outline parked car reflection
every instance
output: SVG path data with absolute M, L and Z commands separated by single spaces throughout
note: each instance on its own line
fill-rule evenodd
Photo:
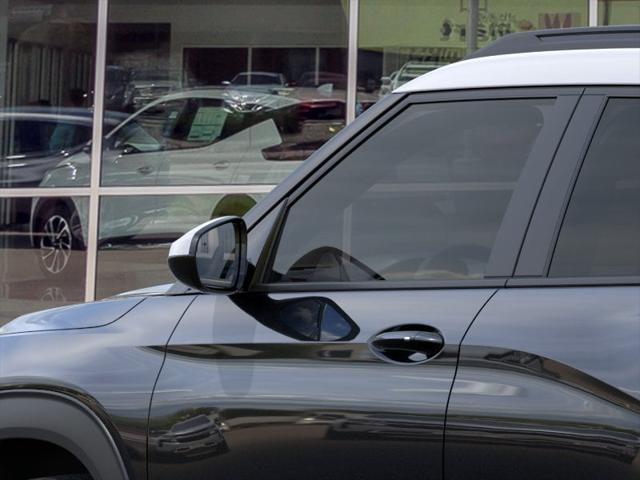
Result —
M 26 188 L 39 186 L 46 174 L 80 146 L 84 146 L 91 138 L 92 133 L 93 113 L 91 109 L 70 107 L 29 106 L 0 110 L 0 133 L 2 140 L 3 152 L 0 158 L 0 188 Z M 123 113 L 105 112 L 104 129 L 108 132 L 127 118 Z
M 156 445 L 154 452 L 157 460 L 161 461 L 165 457 L 173 463 L 181 458 L 186 461 L 215 456 L 227 453 L 229 449 L 223 433 L 227 428 L 225 424 L 206 414 L 202 413 L 195 416 L 176 422 L 165 432 L 156 431 L 157 437 L 155 441 Z

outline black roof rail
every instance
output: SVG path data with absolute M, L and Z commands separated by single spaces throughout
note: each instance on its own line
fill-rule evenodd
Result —
M 507 54 L 559 50 L 593 49 L 612 48 L 640 48 L 640 25 L 621 25 L 619 26 L 587 27 L 539 30 L 526 32 L 520 32 L 507 35 L 480 49 L 466 56 L 465 59 Z

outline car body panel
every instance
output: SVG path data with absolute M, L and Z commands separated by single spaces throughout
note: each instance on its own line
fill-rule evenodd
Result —
M 38 331 L 65 330 L 103 326 L 118 320 L 142 301 L 140 297 L 132 297 L 125 300 L 121 299 L 115 300 L 107 300 L 86 304 L 70 305 L 24 315 L 0 327 L 0 334 L 19 333 Z
M 153 387 L 164 358 L 164 347 L 180 317 L 194 298 L 189 295 L 146 298 L 114 322 L 102 327 L 80 328 L 87 325 L 81 319 L 74 329 L 51 331 L 38 331 L 22 334 L 0 335 L 0 391 L 31 389 L 64 393 L 87 405 L 111 425 L 109 430 L 118 434 L 116 443 L 125 446 L 121 453 L 126 464 L 132 465 L 132 478 L 146 479 L 146 447 L 147 415 Z M 140 299 L 126 298 L 119 300 L 125 308 Z M 96 306 L 113 309 L 113 304 L 97 302 Z
M 167 357 L 154 393 L 150 416 L 150 474 L 153 479 L 200 478 L 213 470 L 222 477 L 253 478 L 297 478 L 414 478 L 417 470 L 430 479 L 441 479 L 441 444 L 446 403 L 453 376 L 458 343 L 472 319 L 495 290 L 491 288 L 453 291 L 317 292 L 310 294 L 260 294 L 242 293 L 231 296 L 209 295 L 198 297 L 180 322 L 167 348 Z M 334 303 L 360 330 L 350 341 L 303 341 L 295 338 L 267 315 L 278 301 L 303 301 L 311 297 Z M 379 331 L 402 323 L 428 325 L 439 328 L 447 344 L 439 356 L 421 365 L 386 363 L 372 354 L 367 345 L 368 339 Z M 223 429 L 212 430 L 210 447 L 199 449 L 169 449 L 163 439 L 180 424 L 203 415 Z
M 448 408 L 445 444 L 445 471 L 447 479 L 464 479 L 473 476 L 496 479 L 523 478 L 636 479 L 640 477 L 640 304 L 640 286 L 621 287 L 509 288 L 499 291 L 480 314 L 466 336 L 461 347 L 458 369 Z

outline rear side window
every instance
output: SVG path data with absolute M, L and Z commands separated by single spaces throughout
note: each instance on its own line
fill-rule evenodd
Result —
M 640 275 L 640 99 L 617 98 L 609 100 L 585 159 L 571 198 L 559 236 L 549 273 L 552 277 L 595 276 L 615 276 Z
M 555 98 L 463 101 L 413 105 L 409 107 L 349 155 L 291 206 L 285 223 L 269 280 L 273 282 L 330 282 L 478 279 L 483 278 L 496 237 L 524 167 L 541 140 L 546 122 L 557 111 Z

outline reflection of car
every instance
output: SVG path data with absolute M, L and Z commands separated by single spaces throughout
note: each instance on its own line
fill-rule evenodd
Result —
M 0 110 L 0 130 L 5 150 L 0 158 L 0 188 L 21 187 L 35 187 L 39 185 L 48 170 L 56 166 L 66 154 L 83 145 L 91 139 L 93 112 L 87 109 L 56 107 L 19 107 L 14 109 Z M 124 115 L 108 112 L 105 115 L 105 130 L 108 131 L 125 119 Z
M 105 137 L 102 161 L 102 185 L 158 185 L 250 183 L 275 184 L 298 165 L 299 161 L 272 161 L 262 151 L 282 143 L 279 127 L 284 129 L 291 116 L 297 121 L 297 100 L 284 97 L 253 92 L 215 89 L 195 89 L 171 94 L 158 99 L 128 118 Z M 142 242 L 144 238 L 153 238 L 157 241 L 172 241 L 188 227 L 209 217 L 214 205 L 204 197 L 201 205 L 195 205 L 179 197 L 165 196 L 146 196 L 141 198 L 116 197 L 105 203 L 101 213 L 100 243 L 126 242 Z M 85 248 L 88 212 L 82 198 L 34 198 L 31 210 L 33 244 L 41 248 L 45 273 L 58 274 L 65 270 L 67 262 L 47 266 L 43 256 L 53 259 L 52 249 L 61 251 L 57 257 L 61 262 L 73 248 Z M 91 164 L 88 149 L 77 149 L 74 153 L 65 157 L 49 171 L 40 185 L 44 187 L 68 187 L 88 184 Z
M 167 432 L 158 436 L 156 443 L 157 447 L 155 451 L 160 460 L 165 457 L 175 462 L 178 455 L 186 460 L 198 458 L 205 458 L 226 453 L 229 449 L 223 435 L 223 429 L 215 421 L 205 414 L 201 414 L 173 424 Z
M 106 110 L 110 110 L 121 111 L 127 107 L 127 96 L 129 93 L 127 89 L 131 76 L 131 72 L 127 69 L 123 67 L 115 65 L 109 65 L 106 67 L 105 80 L 105 91 L 104 98 Z
M 251 87 L 261 89 L 275 89 L 283 87 L 286 87 L 286 81 L 284 75 L 280 73 L 264 72 L 257 71 L 255 72 L 242 72 L 237 74 L 231 81 L 223 82 L 223 85 L 234 87 Z
M 347 89 L 347 75 L 341 73 L 320 71 L 317 72 L 313 71 L 302 73 L 295 86 L 306 87 L 317 87 L 321 85 L 331 84 L 334 89 L 345 90 Z
M 380 90 L 380 95 L 383 96 L 389 93 L 410 81 L 420 76 L 443 66 L 447 64 L 439 62 L 425 62 L 411 61 L 406 63 L 398 70 L 394 72 L 388 77 L 381 77 L 382 86 Z
M 92 303 L 26 315 L 5 325 L 0 336 L 0 462 L 11 479 L 78 473 L 111 480 L 232 478 L 323 479 L 525 479 L 637 480 L 640 466 L 640 163 L 640 76 L 639 27 L 626 48 L 587 48 L 605 31 L 605 46 L 631 30 L 627 27 L 526 33 L 514 36 L 510 53 L 460 62 L 415 79 L 365 112 L 244 216 L 219 219 L 194 227 L 170 247 L 170 269 L 182 283 Z M 159 451 L 159 442 L 180 422 L 209 425 L 203 414 L 224 422 L 228 454 L 192 458 Z M 533 44 L 557 51 L 518 53 L 520 46 Z
M 0 136 L 3 140 L 4 153 L 0 158 L 0 188 L 14 188 L 37 187 L 49 171 L 70 155 L 79 150 L 90 140 L 92 133 L 92 122 L 93 112 L 87 109 L 56 107 L 20 107 L 0 111 Z M 27 231 L 29 224 L 30 198 L 12 198 L 4 214 L 3 226 L 13 231 Z M 104 118 L 104 127 L 107 132 L 123 120 L 126 116 L 111 112 L 106 112 Z
M 172 92 L 180 89 L 180 82 L 175 78 L 179 78 L 178 73 L 164 70 L 137 70 L 130 73 L 130 80 L 126 88 L 124 95 L 124 109 L 130 112 L 134 112 L 142 108 L 153 101 Z
M 170 80 L 150 80 L 146 81 L 138 80 L 130 83 L 127 88 L 125 110 L 130 111 L 137 111 L 153 101 L 178 89 L 178 83 Z

